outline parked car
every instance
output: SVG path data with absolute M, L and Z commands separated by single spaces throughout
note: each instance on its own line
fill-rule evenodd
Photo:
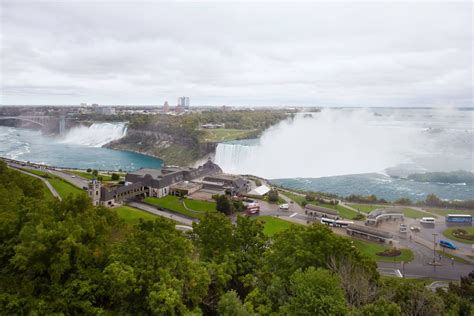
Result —
M 456 250 L 457 248 L 452 242 L 445 240 L 440 240 L 439 243 L 440 246 L 442 247 L 451 249 Z
M 411 231 L 418 232 L 420 231 L 420 228 L 417 226 L 411 226 L 410 229 Z
M 285 204 L 287 203 L 279 205 L 279 209 L 282 210 L 288 210 L 289 208 L 289 204 Z

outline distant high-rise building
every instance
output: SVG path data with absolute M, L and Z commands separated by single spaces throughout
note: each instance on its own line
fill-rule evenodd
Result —
M 169 106 L 168 101 L 165 101 L 163 107 L 163 111 L 165 112 L 169 112 Z
M 188 97 L 183 96 L 178 98 L 178 109 L 189 109 L 190 103 L 190 98 Z

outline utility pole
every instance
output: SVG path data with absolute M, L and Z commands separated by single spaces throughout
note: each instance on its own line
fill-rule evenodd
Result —
M 435 233 L 431 234 L 433 235 L 433 264 L 437 263 L 435 262 L 436 256 L 436 236 L 439 235 Z

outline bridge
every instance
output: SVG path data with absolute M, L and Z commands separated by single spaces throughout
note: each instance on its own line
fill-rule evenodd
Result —
M 15 120 L 32 123 L 38 125 L 43 130 L 47 130 L 51 133 L 51 128 L 57 132 L 57 133 L 62 134 L 65 132 L 65 125 L 66 120 L 64 115 L 58 116 L 60 117 L 54 116 L 48 116 L 44 115 L 32 116 L 34 115 L 27 116 L 21 115 L 19 116 L 0 116 L 0 120 Z

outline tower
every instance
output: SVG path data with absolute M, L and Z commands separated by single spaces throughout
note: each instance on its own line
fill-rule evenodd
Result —
M 101 182 L 95 179 L 94 179 L 88 183 L 88 196 L 89 196 L 91 200 L 93 205 L 96 206 L 100 205 L 101 193 Z
M 164 113 L 165 112 L 169 112 L 169 106 L 168 101 L 165 101 L 163 108 Z

